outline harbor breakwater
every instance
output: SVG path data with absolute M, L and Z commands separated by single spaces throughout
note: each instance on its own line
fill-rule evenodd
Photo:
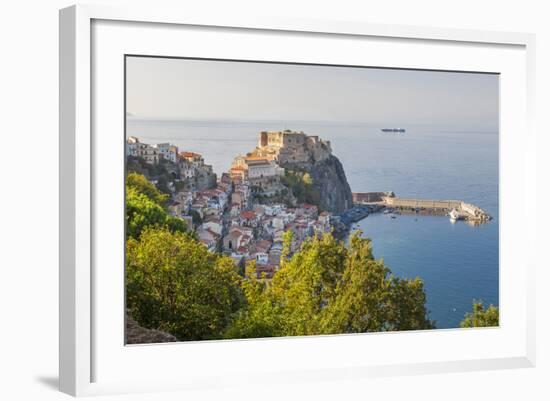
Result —
M 478 222 L 486 222 L 491 220 L 491 216 L 484 210 L 472 204 L 459 200 L 443 200 L 415 199 L 397 198 L 393 192 L 372 192 L 370 193 L 353 193 L 354 204 L 362 206 L 377 206 L 381 208 L 388 208 L 400 211 L 421 214 L 447 215 L 454 210 L 460 219 Z

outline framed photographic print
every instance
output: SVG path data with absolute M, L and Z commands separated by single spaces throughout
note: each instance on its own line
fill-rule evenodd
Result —
M 79 5 L 60 11 L 61 252 L 60 273 L 60 390 L 76 395 L 224 386 L 243 376 L 253 380 L 323 380 L 331 378 L 530 366 L 534 365 L 532 216 L 531 197 L 535 190 L 533 153 L 534 137 L 529 127 L 533 81 L 533 39 L 531 35 L 375 25 L 348 22 L 276 20 L 219 21 L 206 17 Z

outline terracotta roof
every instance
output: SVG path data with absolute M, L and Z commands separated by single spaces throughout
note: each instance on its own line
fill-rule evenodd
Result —
M 185 152 L 180 152 L 180 156 L 181 155 L 184 157 L 193 157 L 197 156 L 200 157 L 201 155 L 197 153 L 188 151 L 183 151 Z
M 242 246 L 238 248 L 237 251 L 238 252 L 242 254 L 247 253 L 248 253 L 248 248 L 247 248 L 243 246 Z
M 256 217 L 256 213 L 253 211 L 242 211 L 240 214 L 242 218 L 247 219 L 247 220 L 254 219 Z
M 242 227 L 237 226 L 233 226 L 229 229 L 230 233 L 235 232 L 237 232 L 242 235 L 244 234 L 244 231 L 240 228 Z
M 256 243 L 256 249 L 261 252 L 267 252 L 271 246 L 272 244 L 270 241 L 266 240 L 261 240 L 257 242 Z
M 232 239 L 236 239 L 243 236 L 243 234 L 239 231 L 234 231 L 230 232 L 228 236 Z

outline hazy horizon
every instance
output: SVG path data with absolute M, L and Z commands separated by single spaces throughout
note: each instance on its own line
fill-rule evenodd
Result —
M 468 131 L 498 131 L 499 95 L 499 76 L 494 74 L 345 67 L 306 65 L 141 57 L 131 56 L 126 61 L 127 112 L 134 118 L 146 120 L 215 121 L 320 122 L 330 124 L 348 124 L 433 125 Z

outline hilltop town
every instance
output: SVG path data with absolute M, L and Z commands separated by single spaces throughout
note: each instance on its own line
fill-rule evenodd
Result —
M 304 133 L 288 131 L 261 132 L 257 147 L 245 155 L 237 155 L 228 170 L 217 177 L 201 155 L 189 150 L 182 150 L 170 143 L 147 144 L 134 137 L 129 137 L 126 144 L 127 166 L 145 174 L 148 179 L 171 196 L 169 213 L 186 221 L 187 225 L 193 228 L 199 240 L 212 252 L 219 252 L 231 257 L 238 266 L 244 267 L 247 261 L 255 260 L 257 274 L 270 278 L 278 268 L 283 247 L 283 236 L 286 231 L 293 231 L 292 251 L 296 251 L 307 237 L 331 231 L 338 218 L 337 213 L 348 210 L 352 205 L 351 192 L 340 163 L 332 154 L 330 142 Z

